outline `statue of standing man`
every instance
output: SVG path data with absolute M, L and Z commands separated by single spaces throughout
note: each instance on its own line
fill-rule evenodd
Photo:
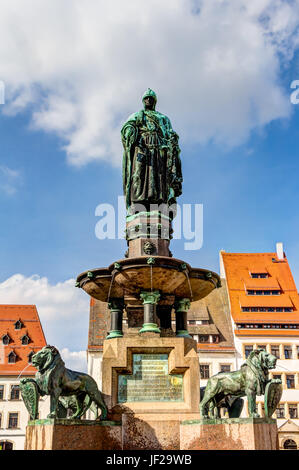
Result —
M 182 194 L 182 177 L 180 153 L 178 142 L 178 136 L 172 128 L 169 118 L 161 113 L 155 110 L 157 99 L 155 92 L 149 88 L 144 94 L 142 98 L 144 109 L 131 115 L 122 127 L 121 133 L 124 150 L 123 159 L 123 185 L 127 209 L 134 211 L 134 204 L 141 204 L 150 210 L 150 205 L 163 204 L 171 205 L 176 202 L 176 198 Z

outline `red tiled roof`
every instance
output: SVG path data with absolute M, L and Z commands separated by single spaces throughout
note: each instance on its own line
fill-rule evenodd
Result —
M 278 260 L 276 253 L 230 253 L 222 252 L 231 306 L 231 313 L 235 323 L 254 323 L 259 322 L 299 323 L 299 298 L 295 283 L 286 257 L 282 260 Z M 242 312 L 242 307 L 293 307 L 293 312 Z M 277 283 L 282 293 L 281 295 L 246 295 L 245 287 L 255 290 L 268 290 L 272 284 L 275 291 Z M 246 334 L 251 335 L 272 335 L 272 330 L 268 329 L 256 330 L 252 330 L 246 329 Z M 278 329 L 273 335 L 287 336 L 297 334 L 296 330 L 282 329 Z M 269 273 L 269 278 L 252 278 L 250 274 L 253 273 Z M 235 335 L 246 335 L 239 330 L 235 330 Z
M 284 337 L 291 336 L 299 336 L 299 332 L 298 329 L 287 329 L 283 330 L 277 329 L 266 329 L 260 328 L 262 329 L 243 329 L 239 330 L 239 329 L 234 330 L 235 334 L 238 336 L 286 336 Z
M 35 375 L 36 369 L 31 365 L 28 367 L 28 356 L 31 351 L 36 352 L 46 345 L 46 341 L 37 310 L 35 305 L 0 305 L 0 375 L 19 375 L 25 369 L 23 375 Z M 12 364 L 8 363 L 8 355 L 13 351 L 17 356 L 16 363 Z M 22 345 L 21 338 L 26 334 L 30 337 L 30 341 L 28 345 Z M 7 334 L 11 339 L 8 345 L 2 345 L 2 337 Z M 23 325 L 19 330 L 15 329 L 14 324 L 20 319 Z
M 247 295 L 244 293 L 239 294 L 239 302 L 242 308 L 243 307 L 283 307 L 289 307 L 293 308 L 294 306 L 289 296 L 285 294 L 277 295 Z
M 260 278 L 253 278 L 247 279 L 244 283 L 247 289 L 250 290 L 280 290 L 280 286 L 277 280 L 277 279 L 270 277 L 262 279 Z

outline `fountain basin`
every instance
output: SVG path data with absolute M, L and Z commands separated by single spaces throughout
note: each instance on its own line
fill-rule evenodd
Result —
M 159 290 L 161 294 L 175 295 L 176 298 L 188 298 L 192 301 L 199 300 L 207 295 L 214 289 L 220 286 L 220 277 L 215 273 L 205 269 L 193 268 L 188 264 L 181 260 L 174 258 L 159 256 L 141 256 L 143 257 L 128 258 L 120 260 L 112 264 L 107 268 L 93 269 L 80 274 L 77 278 L 77 286 L 86 291 L 90 296 L 107 303 L 108 298 L 122 298 L 126 295 L 132 295 L 139 298 L 140 292 L 146 290 Z

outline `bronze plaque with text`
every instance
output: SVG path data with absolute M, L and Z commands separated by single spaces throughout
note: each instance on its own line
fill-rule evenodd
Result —
M 168 370 L 168 354 L 133 354 L 133 375 L 118 375 L 118 403 L 142 401 L 144 402 L 153 401 L 171 401 L 183 401 L 183 375 L 169 375 Z

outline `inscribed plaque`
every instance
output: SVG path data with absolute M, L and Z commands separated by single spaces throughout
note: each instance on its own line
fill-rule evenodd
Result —
M 171 401 L 183 401 L 183 374 L 169 375 L 168 370 L 168 354 L 133 354 L 133 371 L 132 375 L 118 375 L 118 403 L 141 401 L 143 402 L 154 401 Z

